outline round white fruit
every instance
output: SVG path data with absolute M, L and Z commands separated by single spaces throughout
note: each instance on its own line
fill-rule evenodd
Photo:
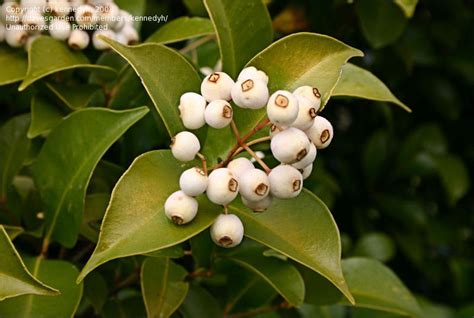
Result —
M 0 43 L 5 41 L 6 28 L 5 27 L 1 22 L 0 24 Z
M 283 163 L 291 164 L 301 160 L 307 155 L 310 149 L 310 141 L 307 135 L 302 131 L 293 127 L 291 127 L 275 135 L 271 140 L 271 145 L 270 143 L 271 150 L 275 158 L 279 161 Z
M 49 27 L 49 32 L 51 36 L 55 39 L 64 41 L 65 40 L 69 38 L 71 33 L 71 24 L 68 22 L 62 19 L 54 19 L 51 23 Z
M 102 30 L 98 30 L 93 33 L 92 38 L 92 42 L 95 49 L 100 50 L 104 50 L 109 49 L 109 45 L 104 41 L 100 38 L 103 37 L 109 38 L 113 40 L 117 39 L 116 38 L 116 35 L 114 31 L 110 30 L 104 30 L 106 29 Z
M 90 38 L 87 32 L 83 31 L 84 30 L 75 29 L 74 31 L 73 29 L 69 37 L 68 42 L 69 47 L 70 47 L 75 50 L 82 50 L 86 48 L 89 44 L 90 42 Z
M 240 244 L 243 238 L 244 232 L 244 227 L 240 219 L 236 215 L 232 214 L 220 214 L 217 218 L 211 227 L 210 231 L 212 240 L 218 245 L 225 248 L 229 248 L 234 247 Z
M 192 133 L 187 131 L 184 131 L 179 133 L 172 138 L 171 149 L 173 156 L 178 160 L 184 162 L 192 161 L 200 150 L 200 143 L 198 138 Z
M 207 188 L 208 182 L 208 178 L 204 171 L 201 168 L 196 167 L 185 170 L 181 175 L 179 181 L 180 187 L 182 191 L 186 194 L 190 196 L 197 196 L 205 192 Z
M 307 98 L 311 103 L 312 107 L 314 107 L 316 110 L 317 113 L 320 109 L 321 105 L 321 95 L 318 89 L 310 86 L 303 86 L 298 88 L 292 93 L 295 95 Z
M 299 109 L 297 118 L 292 124 L 291 126 L 297 128 L 301 130 L 307 130 L 312 126 L 314 119 L 317 115 L 317 110 L 312 104 L 310 100 L 305 97 L 300 96 L 296 95 L 298 100 Z
M 284 199 L 288 199 L 293 198 L 299 195 L 302 190 L 303 186 L 303 181 L 302 174 L 295 168 L 289 165 L 279 165 L 273 169 L 269 175 L 270 187 L 271 195 L 277 198 Z
M 255 168 L 253 163 L 248 159 L 244 157 L 240 157 L 240 158 L 233 159 L 227 166 L 227 167 L 232 173 L 238 181 L 239 181 L 242 176 L 246 171 L 251 170 Z
M 309 166 L 302 168 L 304 169 L 299 169 L 300 173 L 301 173 L 304 180 L 305 180 L 311 175 L 313 168 L 313 164 L 312 164 L 308 165 Z
M 292 124 L 296 119 L 298 115 L 299 110 L 298 101 L 296 97 L 291 93 L 287 91 L 279 90 L 272 94 L 269 99 L 267 106 L 267 113 L 268 117 L 272 123 L 282 126 L 287 126 Z
M 255 212 L 263 212 L 268 209 L 271 205 L 273 200 L 273 198 L 271 195 L 267 195 L 266 197 L 258 201 L 251 201 L 247 199 L 244 197 L 242 197 L 242 201 L 244 205 L 251 209 Z
M 244 81 L 250 79 L 263 81 L 267 86 L 269 79 L 265 72 L 262 71 L 252 66 L 245 68 L 240 72 L 237 81 Z
M 231 100 L 231 92 L 234 82 L 230 76 L 223 72 L 215 72 L 205 77 L 201 85 L 201 95 L 209 102 L 216 100 L 224 100 L 228 101 Z
M 313 163 L 315 161 L 317 154 L 317 150 L 315 145 L 311 143 L 310 146 L 310 148 L 307 154 L 300 160 L 291 165 L 297 169 L 302 169 Z
M 314 120 L 313 125 L 307 130 L 305 132 L 318 149 L 323 149 L 329 146 L 333 138 L 333 128 L 330 122 L 325 118 L 321 116 L 317 116 Z
M 199 129 L 205 125 L 205 121 L 204 114 L 206 107 L 206 100 L 200 95 L 193 92 L 189 92 L 182 95 L 180 99 L 180 103 L 178 107 L 180 112 L 180 116 L 184 125 L 188 129 Z
M 238 193 L 239 189 L 239 184 L 237 180 L 230 170 L 226 168 L 220 168 L 211 172 L 208 178 L 208 185 L 206 193 L 210 201 L 216 204 L 222 205 L 226 205 L 233 201 L 236 197 Z
M 5 35 L 5 40 L 10 47 L 17 48 L 21 47 L 27 42 L 28 38 L 28 33 L 22 28 L 10 28 L 12 29 L 7 29 Z
M 34 10 L 28 10 L 23 14 L 22 19 L 22 24 L 27 32 L 32 34 L 35 33 L 39 33 L 44 30 L 44 29 L 46 25 L 46 21 L 42 14 L 38 11 Z
M 266 197 L 269 193 L 270 188 L 269 181 L 267 174 L 263 171 L 259 169 L 250 169 L 245 172 L 239 179 L 239 191 L 241 196 L 251 201 L 257 201 L 261 200 Z
M 260 80 L 254 79 L 245 79 L 247 80 L 238 81 L 234 84 L 231 91 L 231 95 L 232 99 L 236 105 L 243 108 L 258 109 L 265 107 L 268 101 L 269 97 L 269 93 L 268 88 L 266 83 Z
M 215 100 L 210 102 L 206 108 L 204 114 L 205 122 L 210 126 L 214 128 L 219 129 L 223 128 L 227 126 L 231 123 L 233 115 L 233 111 L 231 105 L 227 101 L 223 100 Z
M 50 13 L 54 16 L 61 17 L 67 16 L 71 11 L 71 5 L 68 0 L 49 0 L 48 3 L 48 9 Z
M 135 28 L 134 29 L 133 25 L 129 25 L 127 24 L 119 31 L 118 35 L 122 37 L 123 38 L 126 45 L 136 44 L 139 40 L 139 35 Z
M 165 203 L 164 207 L 166 216 L 174 223 L 180 225 L 188 223 L 194 219 L 197 213 L 198 209 L 198 203 L 196 199 L 192 197 L 187 195 L 182 191 L 176 191 L 168 197 Z
M 93 27 L 98 22 L 99 16 L 97 10 L 93 7 L 89 5 L 82 5 L 78 7 L 77 7 L 75 11 L 75 20 L 78 25 L 89 28 Z

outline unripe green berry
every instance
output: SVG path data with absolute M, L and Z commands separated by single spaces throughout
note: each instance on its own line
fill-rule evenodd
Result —
M 198 138 L 192 133 L 187 131 L 182 131 L 172 138 L 171 149 L 173 156 L 178 160 L 184 162 L 192 161 L 200 150 L 200 143 Z
M 243 238 L 244 232 L 244 227 L 240 219 L 236 215 L 232 214 L 220 214 L 217 218 L 211 227 L 210 231 L 212 240 L 218 245 L 225 248 L 229 248 L 234 247 L 240 244 Z
M 284 199 L 288 199 L 293 198 L 299 195 L 302 190 L 303 186 L 303 181 L 302 174 L 295 168 L 289 165 L 279 165 L 273 169 L 269 175 L 270 187 L 271 195 L 277 198 Z
M 165 203 L 164 207 L 166 216 L 175 224 L 180 225 L 188 223 L 194 219 L 197 213 L 198 209 L 198 203 L 196 199 L 192 197 L 187 195 L 182 191 L 176 191 L 168 197 Z

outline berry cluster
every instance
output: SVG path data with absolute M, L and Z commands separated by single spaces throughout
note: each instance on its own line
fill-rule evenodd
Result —
M 108 48 L 107 44 L 97 36 L 102 35 L 113 39 L 123 44 L 132 44 L 138 42 L 139 36 L 133 24 L 133 18 L 129 12 L 120 9 L 112 0 L 21 0 L 19 4 L 13 0 L 5 0 L 0 9 L 0 43 L 4 41 L 10 46 L 16 48 L 24 47 L 27 51 L 33 41 L 44 33 L 48 33 L 52 37 L 58 40 L 66 41 L 73 50 L 82 50 L 88 47 L 91 41 L 95 49 L 104 50 Z
M 172 140 L 171 149 L 175 158 L 184 162 L 192 161 L 198 156 L 203 161 L 203 166 L 189 169 L 183 172 L 179 181 L 181 190 L 172 194 L 165 202 L 165 213 L 170 220 L 177 224 L 184 224 L 193 220 L 197 213 L 198 203 L 195 197 L 205 193 L 211 202 L 224 206 L 224 213 L 219 216 L 211 228 L 211 235 L 214 242 L 223 247 L 234 247 L 242 241 L 244 231 L 243 224 L 237 216 L 227 213 L 227 206 L 240 194 L 243 203 L 255 212 L 263 212 L 272 204 L 272 198 L 289 199 L 299 195 L 303 187 L 303 182 L 311 173 L 318 149 L 326 148 L 330 144 L 333 137 L 333 128 L 328 120 L 318 115 L 321 104 L 321 95 L 317 89 L 309 86 L 298 87 L 293 93 L 283 90 L 279 90 L 270 95 L 268 88 L 269 78 L 264 72 L 253 67 L 247 67 L 239 75 L 235 83 L 229 75 L 222 72 L 215 72 L 205 77 L 201 85 L 201 95 L 191 92 L 186 93 L 181 96 L 179 108 L 181 118 L 185 127 L 192 130 L 201 128 L 206 124 L 218 130 L 231 125 L 240 147 L 230 153 L 229 157 L 208 172 L 205 158 L 200 152 L 200 143 L 196 135 L 188 131 L 179 132 Z M 262 129 L 271 124 L 269 136 L 247 142 L 251 135 L 242 138 L 232 119 L 233 115 L 231 100 L 238 108 L 259 109 L 266 107 L 268 119 L 258 126 Z M 250 148 L 250 145 L 269 140 L 272 154 L 281 164 L 271 170 Z M 257 161 L 264 170 L 256 169 L 252 161 L 244 157 L 234 158 L 238 153 L 245 150 Z M 253 129 L 255 134 L 259 129 Z

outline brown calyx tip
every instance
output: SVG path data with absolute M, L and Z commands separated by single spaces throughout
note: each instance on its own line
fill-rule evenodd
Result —
M 257 195 L 262 196 L 266 195 L 269 189 L 268 185 L 264 183 L 260 183 L 255 189 L 255 191 L 254 191 Z
M 320 140 L 323 144 L 324 143 L 329 140 L 330 136 L 330 133 L 328 129 L 325 129 L 321 134 Z
M 298 152 L 297 157 L 296 156 L 297 161 L 299 161 L 305 157 L 307 155 L 308 151 L 306 149 L 302 149 L 302 150 Z
M 233 242 L 233 240 L 228 236 L 225 236 L 221 237 L 218 241 L 219 244 L 224 247 L 228 247 L 232 246 Z
M 254 83 L 253 80 L 249 79 L 245 81 L 241 84 L 242 91 L 245 92 L 246 92 L 250 90 L 254 87 Z
M 170 147 L 173 147 L 176 141 L 176 139 L 177 138 L 173 137 L 171 139 Z
M 312 107 L 311 109 L 310 107 L 309 114 L 312 119 L 313 119 L 317 117 L 317 113 L 316 109 Z
M 233 192 L 237 192 L 238 186 L 238 182 L 235 178 L 231 178 L 229 181 L 228 186 L 229 191 Z
M 313 93 L 315 97 L 320 98 L 321 98 L 321 94 L 317 88 L 313 88 Z
M 220 77 L 220 75 L 216 73 L 213 73 L 209 76 L 208 81 L 213 83 L 217 83 Z
M 275 99 L 275 104 L 280 107 L 285 108 L 289 105 L 289 100 L 286 96 L 279 94 Z
M 295 180 L 292 184 L 292 188 L 294 192 L 296 192 L 300 190 L 301 188 L 302 183 L 301 180 Z
M 178 225 L 182 225 L 184 222 L 184 221 L 180 216 L 174 215 L 174 217 L 173 215 L 171 219 L 172 221 L 172 222 Z
M 232 106 L 227 105 L 226 104 L 223 108 L 222 116 L 225 118 L 229 119 L 232 118 L 233 112 L 232 108 L 230 107 Z
M 203 176 L 206 176 L 205 172 L 200 168 L 199 167 L 195 167 L 195 171 L 199 174 Z

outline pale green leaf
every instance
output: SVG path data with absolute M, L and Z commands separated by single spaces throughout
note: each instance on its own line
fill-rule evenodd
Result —
M 413 15 L 415 11 L 418 1 L 419 0 L 395 0 L 395 2 L 402 10 L 407 18 L 411 18 Z
M 2 225 L 5 230 L 11 241 L 12 240 L 13 240 L 20 235 L 26 231 L 21 227 L 17 226 L 6 225 Z
M 171 21 L 160 28 L 145 41 L 148 42 L 166 44 L 183 41 L 202 36 L 213 34 L 214 32 L 213 26 L 210 20 L 206 18 L 194 17 L 182 17 Z
M 20 81 L 26 76 L 28 66 L 28 62 L 27 55 L 23 51 L 11 48 L 3 44 L 0 48 L 0 86 L 6 85 Z
M 43 147 L 33 168 L 34 172 L 35 182 L 40 193 L 44 206 L 46 230 L 45 239 L 57 241 L 68 247 L 75 246 L 83 214 L 85 192 L 93 171 L 100 159 L 110 146 L 130 127 L 145 115 L 149 110 L 145 107 L 124 111 L 116 111 L 99 108 L 88 108 L 73 113 L 51 132 Z
M 46 295 L 52 296 L 58 294 L 58 291 L 53 288 L 46 285 L 33 276 L 26 267 L 11 241 L 3 226 L 0 225 L 0 253 L 1 257 L 0 268 L 0 316 L 3 317 L 1 307 L 5 299 L 27 294 Z
M 26 76 L 20 86 L 18 91 L 23 91 L 34 82 L 49 75 L 62 71 L 78 68 L 101 69 L 110 72 L 115 72 L 113 69 L 105 66 L 91 64 L 87 57 L 81 51 L 72 51 L 64 41 L 59 41 L 47 36 L 42 36 L 34 41 L 28 51 L 28 70 Z
M 378 101 L 381 101 L 393 103 L 401 107 L 411 113 L 411 109 L 397 98 L 393 94 L 383 82 L 370 72 L 353 64 L 348 63 L 343 66 L 341 77 L 333 91 L 331 96 L 338 96 L 353 97 Z
M 205 0 L 204 3 L 211 19 L 218 39 L 223 66 L 223 71 L 227 73 L 232 77 L 236 77 L 240 71 L 249 60 L 272 42 L 273 38 L 273 31 L 270 16 L 266 7 L 261 0 Z
M 93 254 L 81 272 L 78 281 L 82 280 L 86 275 L 100 265 L 112 259 L 157 251 L 183 242 L 209 227 L 222 208 L 212 204 L 204 197 L 199 198 L 199 211 L 196 218 L 189 224 L 182 226 L 176 226 L 168 220 L 164 213 L 164 203 L 168 196 L 179 188 L 178 180 L 181 172 L 193 165 L 191 164 L 184 165 L 175 160 L 170 151 L 153 151 L 142 155 L 136 159 L 115 186 L 106 214 L 102 223 L 99 241 Z
M 31 258 L 24 260 L 27 266 L 37 278 L 59 290 L 60 294 L 55 297 L 39 295 L 25 295 L 10 299 L 0 302 L 0 317 L 5 318 L 15 318 L 19 317 L 26 318 L 48 317 L 60 318 L 73 317 L 79 305 L 82 296 L 83 284 L 76 285 L 75 280 L 78 274 L 78 270 L 71 264 L 67 262 L 58 260 L 45 260 L 40 257 L 37 258 Z
M 141 274 L 141 285 L 142 293 L 148 317 L 160 317 L 167 318 L 178 309 L 186 297 L 189 287 L 189 283 L 183 282 L 188 272 L 182 267 L 174 263 L 168 258 L 148 258 L 142 263 Z

